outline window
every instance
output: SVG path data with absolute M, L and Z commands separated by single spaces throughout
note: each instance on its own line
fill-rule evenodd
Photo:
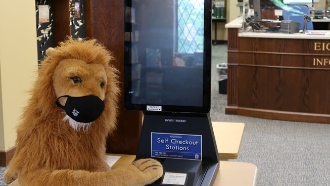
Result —
M 186 53 L 203 52 L 204 38 L 204 0 L 178 0 L 178 53 Z

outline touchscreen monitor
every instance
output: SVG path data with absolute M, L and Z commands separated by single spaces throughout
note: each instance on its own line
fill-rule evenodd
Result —
M 211 37 L 211 1 L 203 0 L 131 0 L 125 2 L 125 31 L 124 36 L 125 42 L 124 55 L 124 96 L 125 108 L 131 110 L 176 112 L 196 112 L 207 113 L 210 109 Z

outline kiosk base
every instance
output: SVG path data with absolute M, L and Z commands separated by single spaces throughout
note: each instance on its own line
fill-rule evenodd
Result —
M 174 160 L 172 159 L 166 159 L 163 163 L 164 173 L 168 172 L 173 173 L 182 173 L 187 175 L 186 180 L 184 184 L 170 184 L 170 185 L 174 185 L 195 186 L 212 186 L 219 169 L 219 163 L 214 164 L 205 162 L 204 161 L 200 162 L 199 170 L 198 171 L 185 169 L 183 166 L 191 167 L 191 165 L 195 165 L 195 162 L 192 160 L 181 160 L 175 164 L 172 164 L 173 167 L 169 168 L 167 162 L 170 160 Z M 169 184 L 163 184 L 164 179 L 164 175 L 163 177 L 152 184 L 149 186 L 162 186 L 167 185 Z M 186 161 L 191 161 L 189 162 L 184 162 Z M 191 164 L 189 165 L 186 164 Z
M 210 121 L 209 114 L 163 113 L 157 113 L 157 115 L 153 113 L 145 112 L 145 115 L 141 133 L 137 155 L 137 159 L 148 158 L 152 158 L 156 159 L 162 163 L 164 169 L 164 173 L 163 177 L 152 184 L 152 186 L 173 185 L 196 186 L 208 186 L 213 185 L 216 176 L 219 170 L 219 159 L 218 152 L 213 132 L 212 126 Z M 152 133 L 174 135 L 201 136 L 201 156 L 199 159 L 195 160 L 187 158 L 177 159 L 182 153 L 184 158 L 185 154 L 190 152 L 175 152 L 173 156 L 168 152 L 169 155 L 161 156 L 165 153 L 153 153 L 152 141 L 153 141 Z M 185 177 L 176 183 L 175 180 L 173 182 L 167 183 L 168 179 L 164 179 L 164 176 L 169 173 L 177 173 Z M 172 142 L 169 139 L 169 144 Z M 167 143 L 166 139 L 164 143 Z

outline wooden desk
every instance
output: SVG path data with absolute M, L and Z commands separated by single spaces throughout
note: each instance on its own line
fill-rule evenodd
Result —
M 214 183 L 214 186 L 254 186 L 256 182 L 257 172 L 257 167 L 254 165 L 249 163 L 237 162 L 220 161 L 220 171 L 219 171 Z M 121 156 L 121 157 L 112 167 L 112 169 L 115 169 L 123 165 L 131 163 L 135 158 L 135 156 L 133 155 L 112 155 L 115 156 Z M 19 186 L 19 185 L 17 181 L 16 181 L 9 185 L 12 186 Z
M 219 154 L 220 159 L 237 159 L 244 131 L 245 125 L 244 123 L 219 122 L 212 122 L 213 130 L 215 137 Z
M 283 120 L 301 122 L 323 123 L 330 124 L 330 108 L 328 105 L 330 99 L 329 95 L 330 89 L 325 88 L 330 84 L 329 74 L 330 68 L 329 62 L 330 58 L 330 30 L 324 30 L 313 31 L 314 35 L 310 35 L 299 33 L 294 34 L 276 33 L 239 32 L 241 27 L 235 22 L 226 24 L 228 31 L 228 85 L 226 114 L 232 114 L 269 119 Z
M 236 162 L 220 161 L 220 170 L 218 174 L 214 183 L 214 186 L 255 186 L 256 184 L 257 172 L 257 168 L 255 165 L 248 163 L 240 162 Z
M 255 165 L 248 163 L 238 162 L 220 161 L 220 170 L 218 174 L 214 183 L 214 186 L 254 186 L 256 183 L 257 172 L 257 168 Z M 121 156 L 121 157 L 112 167 L 112 169 L 115 169 L 123 165 L 131 163 L 135 158 L 135 156 L 133 155 L 118 155 L 116 154 L 112 156 Z
M 237 159 L 243 134 L 244 133 L 245 123 L 216 122 L 212 122 L 213 130 L 217 144 L 220 159 Z M 256 173 L 257 168 L 254 165 L 246 163 L 220 161 L 220 172 L 219 172 L 214 185 L 217 186 L 233 185 L 238 186 L 253 186 L 255 181 Z M 113 170 L 123 165 L 131 163 L 135 159 L 135 155 L 124 155 L 112 154 L 112 156 L 122 156 L 112 167 Z M 9 186 L 19 186 L 17 180 Z M 236 184 L 230 184 L 234 182 Z

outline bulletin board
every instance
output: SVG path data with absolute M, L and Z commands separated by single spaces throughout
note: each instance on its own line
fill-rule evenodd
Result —
M 85 24 L 85 0 L 70 0 L 70 21 L 71 33 L 71 37 L 77 39 L 82 39 L 86 37 Z
M 53 0 L 37 0 L 35 1 L 36 7 L 36 17 L 37 43 L 38 59 L 38 63 L 39 65 L 44 58 L 46 54 L 46 50 L 50 47 L 54 47 L 55 46 L 54 37 L 54 33 L 53 20 L 54 22 L 53 15 Z

